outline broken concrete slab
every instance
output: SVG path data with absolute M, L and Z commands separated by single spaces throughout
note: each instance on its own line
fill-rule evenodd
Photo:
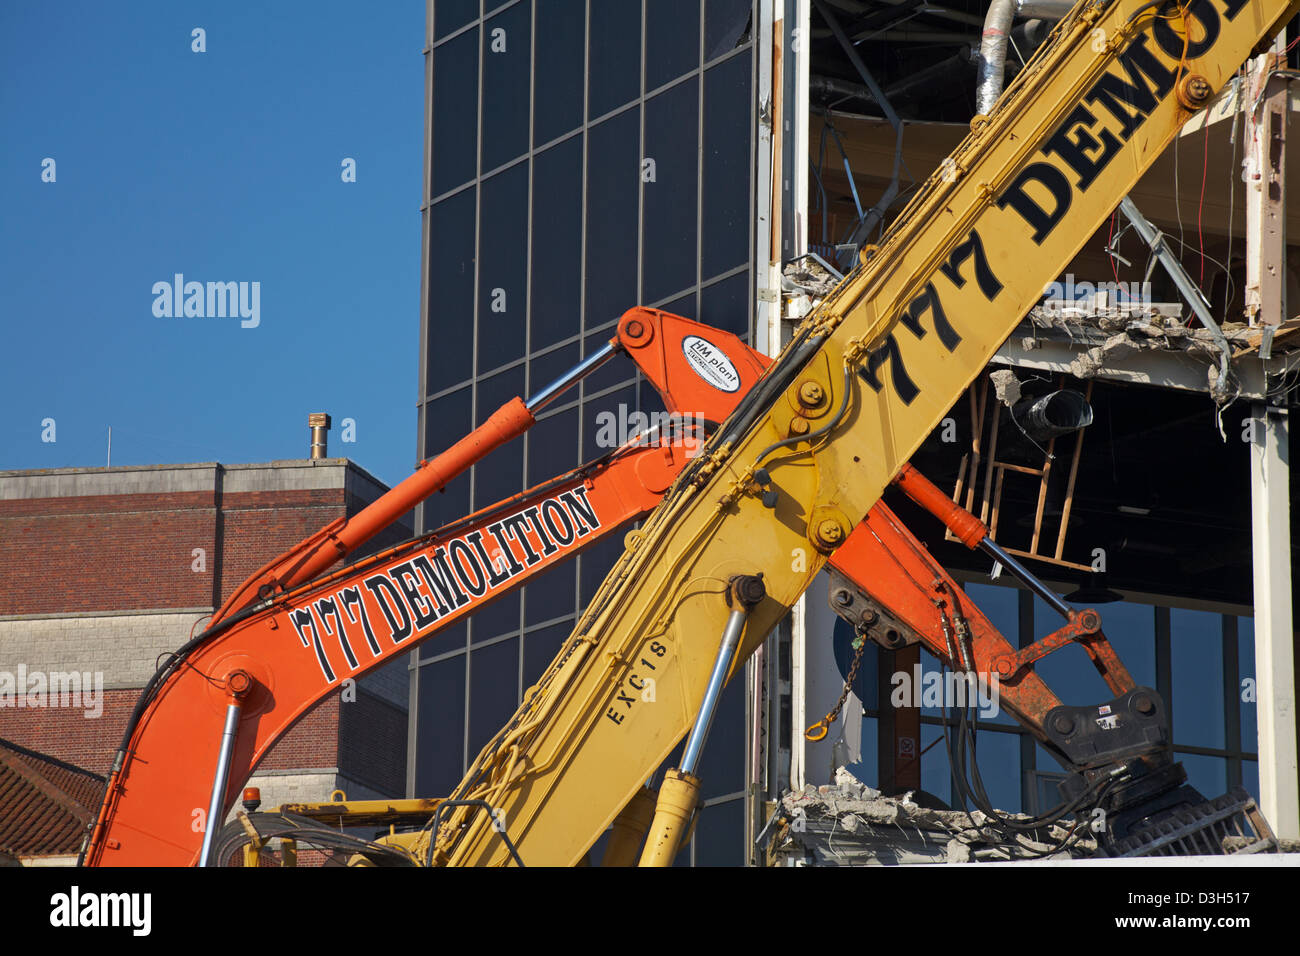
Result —
M 769 862 L 775 865 L 857 866 L 974 862 L 1054 857 L 1086 857 L 1095 852 L 1096 842 L 1090 837 L 1074 840 L 1068 850 L 1057 849 L 1071 833 L 1066 826 L 1045 827 L 1011 841 L 990 831 L 988 818 L 980 811 L 965 812 L 922 808 L 909 793 L 891 798 L 862 783 L 841 767 L 833 785 L 811 786 L 784 795 L 767 826 Z M 1022 814 L 1005 814 L 1009 819 L 1024 823 L 1030 818 Z

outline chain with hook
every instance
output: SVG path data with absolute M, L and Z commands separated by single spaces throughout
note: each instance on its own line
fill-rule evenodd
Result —
M 810 741 L 819 741 L 825 739 L 829 731 L 830 724 L 835 721 L 846 702 L 849 694 L 856 679 L 863 655 L 868 642 L 865 632 L 859 631 L 855 642 L 856 648 L 842 691 L 837 702 L 831 711 L 827 713 L 823 719 L 807 728 L 805 732 L 805 738 Z

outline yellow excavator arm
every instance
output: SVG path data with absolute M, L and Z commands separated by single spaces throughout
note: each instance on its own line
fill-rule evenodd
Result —
M 1194 112 L 1204 107 L 1250 54 L 1279 31 L 1300 6 L 1291 0 L 1191 0 L 1187 3 L 1080 2 L 987 117 L 975 117 L 971 133 L 925 184 L 882 241 L 801 326 L 789 346 L 679 479 L 642 529 L 628 535 L 625 553 L 602 585 L 561 652 L 509 722 L 477 758 L 452 798 L 487 802 L 492 814 L 466 804 L 443 816 L 431 860 L 448 865 L 506 864 L 512 860 L 503 832 L 529 866 L 575 864 L 696 722 L 727 625 L 743 624 L 736 650 L 724 663 L 732 676 L 810 584 L 830 553 L 842 542 L 1027 312 Z M 737 584 L 761 575 L 763 597 L 749 609 L 736 595 Z M 660 859 L 671 858 L 675 838 L 661 825 L 650 837 L 669 844 Z

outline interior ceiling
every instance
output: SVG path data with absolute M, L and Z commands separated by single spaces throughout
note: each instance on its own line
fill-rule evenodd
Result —
M 1242 128 L 1238 125 L 1234 133 L 1227 109 L 1231 104 L 1227 98 L 1214 106 L 1208 128 L 1201 122 L 1188 123 L 1172 148 L 1165 150 L 1130 194 L 1146 217 L 1162 228 L 1177 230 L 1180 214 L 1184 230 L 1196 228 L 1198 217 L 1203 232 L 1242 239 L 1245 235 L 1245 195 L 1240 176 Z M 887 186 L 892 168 L 895 133 L 885 121 L 841 112 L 818 113 L 815 109 L 810 117 L 810 150 L 814 165 L 821 163 L 820 177 L 832 205 L 840 204 L 848 214 L 854 211 L 851 191 L 839 149 L 827 133 L 824 158 L 821 154 L 824 127 L 834 127 L 854 175 L 854 181 L 864 207 L 874 203 Z M 902 184 L 904 188 L 929 176 L 970 131 L 967 123 L 917 123 L 906 124 L 903 139 L 903 157 L 907 167 Z M 1300 182 L 1300 149 L 1286 150 L 1287 179 Z M 1300 203 L 1287 204 L 1287 235 L 1300 236 Z M 1292 94 L 1292 113 L 1300 111 L 1300 90 Z M 891 211 L 898 212 L 906 202 L 905 196 Z M 1181 195 L 1181 209 L 1177 208 L 1176 197 Z
M 1252 605 L 1251 518 L 1249 447 L 1241 438 L 1246 406 L 1241 402 L 1224 413 L 1225 441 L 1220 438 L 1212 402 L 1203 394 L 1097 382 L 1092 395 L 1094 422 L 1086 427 L 1064 559 L 1091 565 L 1094 548 L 1104 548 L 1108 588 L 1239 605 Z M 962 457 L 970 450 L 971 427 L 968 400 L 964 394 L 949 414 L 957 421 L 958 442 L 946 444 L 936 432 L 911 460 L 921 472 L 950 494 L 954 490 Z M 945 540 L 938 522 L 892 490 L 886 499 L 944 565 L 985 574 L 991 567 L 987 557 Z M 1039 489 L 1039 479 L 1009 474 L 1003 488 L 998 543 L 1028 550 Z M 1002 407 L 998 460 L 1041 467 L 1044 458 L 1022 437 Z M 1078 584 L 1099 583 L 1088 574 L 1041 562 L 1026 561 L 1031 570 L 1047 579 Z M 1067 475 L 1073 439 L 1057 440 L 1058 478 Z M 1031 381 L 1027 370 L 1017 371 L 1024 385 L 1042 392 L 1058 387 L 1058 379 Z M 1044 520 L 1044 551 L 1054 547 L 1059 511 Z M 1064 501 L 1064 480 L 1049 494 L 1049 503 Z M 1065 385 L 1082 391 L 1087 384 L 1066 378 Z M 1142 514 L 1120 511 L 1121 507 L 1146 511 Z M 1293 468 L 1292 498 L 1298 481 Z
M 854 43 L 860 57 L 901 118 L 967 123 L 974 113 L 975 61 L 988 0 L 957 0 L 940 4 L 913 0 L 822 0 Z M 814 3 L 810 23 L 813 40 L 813 77 L 862 88 L 861 78 Z M 813 105 L 880 116 L 880 107 L 869 96 L 822 88 L 814 81 Z M 1016 50 L 1009 50 L 1008 79 L 1021 65 L 1016 51 L 1028 59 L 1039 36 L 1026 36 L 1023 25 L 1012 35 Z
M 1227 441 L 1220 439 L 1213 403 L 1203 394 L 1098 382 L 1093 393 L 1094 422 L 1086 431 L 1064 558 L 1089 565 L 1094 547 L 1106 550 L 1106 585 L 1116 590 L 1246 606 L 1252 603 L 1249 447 L 1241 438 L 1244 403 L 1229 409 L 1222 418 Z M 817 0 L 829 6 L 872 75 L 906 125 L 903 147 L 905 171 L 891 216 L 902 210 L 915 184 L 924 180 L 966 135 L 975 109 L 975 59 L 987 1 L 924 3 L 919 0 Z M 843 160 L 847 158 L 863 208 L 873 205 L 889 183 L 895 135 L 814 3 L 810 151 L 815 172 L 808 199 L 817 233 L 823 208 L 831 213 L 826 239 L 840 242 L 858 217 Z M 1164 232 L 1189 240 L 1182 259 L 1195 276 L 1204 269 L 1199 252 L 1237 261 L 1245 226 L 1243 192 L 1234 176 L 1240 164 L 1240 129 L 1233 136 L 1231 103 L 1223 101 L 1192 122 L 1131 193 L 1140 210 Z M 936 432 L 912 459 L 919 469 L 947 492 L 955 487 L 962 455 L 970 450 L 971 422 L 965 394 L 950 413 L 958 425 L 958 443 L 943 443 Z M 947 540 L 935 520 L 893 490 L 885 497 L 944 565 L 981 574 L 989 572 L 989 559 Z M 1010 476 L 1004 485 L 999 543 L 1027 548 L 1038 495 L 1037 479 Z M 1066 270 L 1094 278 L 1139 279 L 1146 257 L 1132 239 L 1121 248 L 1135 261 L 1129 271 L 1105 256 L 1106 226 Z M 1007 61 L 1008 84 L 1042 38 L 1019 25 Z M 1029 560 L 1029 568 L 1049 580 L 1079 585 L 1099 583 L 1088 574 Z M 1041 466 L 1043 458 L 1022 440 L 1017 449 L 1006 443 L 1000 458 Z M 1300 236 L 1300 204 L 1289 204 L 1288 234 Z M 1300 150 L 1287 150 L 1288 174 L 1300 175 Z M 1002 436 L 1018 434 L 1003 408 Z M 845 152 L 823 131 L 829 119 Z M 1292 469 L 1292 498 L 1298 480 Z M 1121 506 L 1147 513 L 1120 512 Z

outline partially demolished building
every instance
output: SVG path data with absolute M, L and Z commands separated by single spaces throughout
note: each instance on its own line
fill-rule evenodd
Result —
M 664 0 L 606 5 L 523 0 L 494 6 L 431 0 L 420 455 L 469 428 L 506 395 L 525 392 L 591 350 L 632 303 L 661 308 L 732 330 L 770 355 L 884 230 L 1023 69 L 1072 4 L 1058 0 Z M 1300 380 L 1300 324 L 1287 310 L 1300 300 L 1300 217 L 1284 186 L 1297 150 L 1285 148 L 1300 28 L 1294 23 L 1270 54 L 1256 58 L 1195 118 L 1068 267 L 913 459 L 917 468 L 990 526 L 994 540 L 1075 607 L 1093 606 L 1137 684 L 1157 689 L 1169 714 L 1174 754 L 1207 797 L 1243 787 L 1282 839 L 1299 839 L 1288 412 Z M 956 719 L 938 684 L 939 663 L 907 639 L 892 648 L 862 643 L 830 605 L 835 592 L 825 575 L 725 694 L 703 768 L 705 808 L 686 856 L 697 864 L 967 861 L 1013 856 L 973 828 L 948 753 Z M 511 711 L 616 555 L 599 550 L 469 627 L 461 647 L 414 657 L 408 790 L 432 793 L 457 780 L 486 733 Z M 420 517 L 425 528 L 593 456 L 592 409 L 652 404 L 645 383 L 600 375 L 574 401 L 547 411 L 507 483 L 500 468 L 468 479 Z M 1061 625 L 1052 605 L 893 493 L 886 499 L 1013 646 L 1026 650 Z M 994 703 L 975 710 L 969 730 L 986 794 L 998 811 L 1035 817 L 1057 806 L 1063 773 L 1039 740 Z M 1068 645 L 1033 664 L 1066 705 L 1113 697 L 1079 645 Z M 1027 853 L 1080 852 L 1090 845 L 1082 832 L 1062 851 L 1051 828 L 1025 838 Z M 449 306 L 476 319 L 457 333 L 430 334 L 430 315 Z M 479 677 L 504 666 L 521 675 L 509 693 Z M 841 696 L 848 689 L 820 741 L 804 734 Z M 1221 834 L 1253 845 L 1249 827 Z M 420 733 L 435 722 L 459 735 Z

